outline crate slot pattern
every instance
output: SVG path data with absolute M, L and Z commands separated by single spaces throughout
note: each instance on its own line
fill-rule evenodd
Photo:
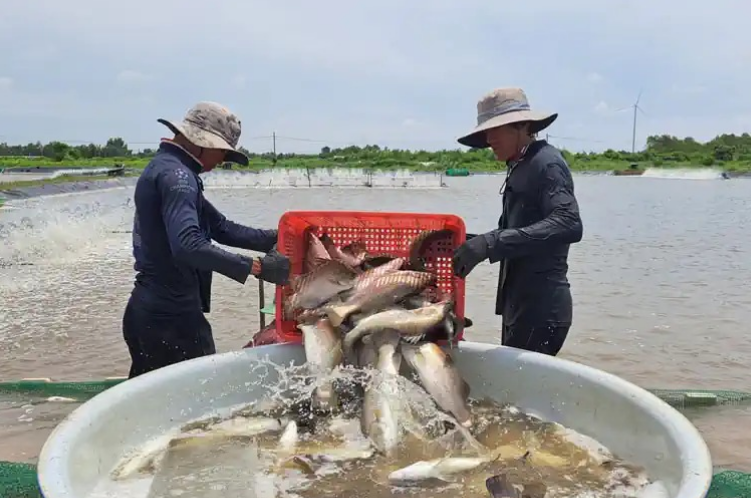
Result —
M 329 212 L 287 212 L 279 221 L 279 250 L 289 257 L 292 263 L 292 276 L 301 274 L 307 247 L 307 232 L 319 236 L 326 232 L 338 248 L 353 242 L 363 242 L 369 254 L 374 255 L 388 254 L 397 257 L 407 257 L 411 242 L 425 230 L 451 229 L 454 233 L 453 241 L 446 239 L 433 241 L 423 254 L 426 269 L 436 274 L 438 287 L 454 295 L 456 302 L 456 312 L 460 317 L 464 317 L 464 280 L 454 277 L 451 263 L 454 248 L 463 242 L 466 235 L 463 220 L 453 215 L 442 215 L 413 213 Z M 290 341 L 299 341 L 300 333 L 293 320 L 283 320 L 283 308 L 285 299 L 291 292 L 290 286 L 278 286 L 276 296 L 276 324 L 278 334 Z

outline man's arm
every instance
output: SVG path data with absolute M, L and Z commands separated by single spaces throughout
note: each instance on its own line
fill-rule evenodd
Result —
M 196 269 L 216 271 L 240 283 L 245 283 L 252 270 L 253 262 L 250 258 L 225 251 L 211 244 L 205 237 L 200 228 L 197 210 L 198 194 L 198 184 L 192 175 L 179 174 L 181 170 L 167 170 L 157 177 L 157 187 L 161 197 L 162 210 L 161 215 L 164 222 L 171 251 L 174 257 L 181 262 Z
M 251 228 L 241 225 L 229 220 L 207 200 L 204 199 L 204 208 L 210 221 L 211 238 L 217 242 L 224 245 L 267 253 L 277 242 L 277 231 Z
M 576 243 L 582 239 L 583 229 L 577 201 L 574 195 L 573 180 L 562 164 L 552 163 L 545 167 L 539 193 L 539 201 L 545 219 L 524 228 L 502 229 L 495 230 L 486 234 L 489 245 L 489 261 L 493 263 L 505 259 L 510 259 L 544 251 L 555 245 Z

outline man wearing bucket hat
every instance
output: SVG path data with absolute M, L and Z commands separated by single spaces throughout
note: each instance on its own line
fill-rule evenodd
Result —
M 533 111 L 523 90 L 518 88 L 501 88 L 488 93 L 477 103 L 477 126 L 468 134 L 458 139 L 460 144 L 474 148 L 491 148 L 498 160 L 507 163 L 507 176 L 501 189 L 503 208 L 497 229 L 478 235 L 468 235 L 466 242 L 455 251 L 453 265 L 455 274 L 463 279 L 482 261 L 501 262 L 495 313 L 502 316 L 502 345 L 553 355 L 557 355 L 565 340 L 572 322 L 572 301 L 569 283 L 567 279 L 569 245 L 582 239 L 583 229 L 571 174 L 562 153 L 544 140 L 537 139 L 536 134 L 548 127 L 557 118 L 557 114 Z
M 174 138 L 162 140 L 158 150 L 137 181 L 134 198 L 136 208 L 133 229 L 133 251 L 136 273 L 135 284 L 123 316 L 123 334 L 132 359 L 129 378 L 178 362 L 215 353 L 212 329 L 204 314 L 210 312 L 210 297 L 213 271 L 244 284 L 250 275 L 274 284 L 285 284 L 289 277 L 289 260 L 275 250 L 278 232 L 246 227 L 228 220 L 205 198 L 199 173 L 208 172 L 224 161 L 248 165 L 248 158 L 236 148 L 242 131 L 238 116 L 221 105 L 213 102 L 200 102 L 189 110 L 181 123 L 158 119 L 174 133 Z M 226 251 L 212 244 L 212 239 L 220 244 L 266 253 L 263 258 L 253 258 Z

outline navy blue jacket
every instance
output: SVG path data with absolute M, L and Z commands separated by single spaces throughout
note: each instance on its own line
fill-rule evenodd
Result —
M 137 181 L 134 194 L 135 210 L 132 241 L 137 275 L 132 296 L 136 303 L 152 312 L 166 315 L 200 311 L 210 312 L 212 273 L 216 271 L 243 284 L 251 273 L 252 258 L 228 252 L 212 244 L 212 240 L 224 245 L 263 252 L 271 250 L 277 239 L 276 231 L 249 228 L 227 220 L 204 196 L 202 182 L 198 175 L 202 167 L 193 156 L 174 143 L 164 141 Z
M 572 302 L 569 283 L 567 279 L 569 245 L 582 240 L 583 228 L 575 195 L 573 180 L 566 161 L 558 150 L 543 140 L 532 142 L 518 163 L 510 163 L 503 193 L 503 211 L 498 224 L 499 228 L 489 233 L 491 264 L 502 260 L 496 304 L 496 314 L 502 315 L 504 325 L 531 327 L 550 325 L 566 326 L 572 323 Z

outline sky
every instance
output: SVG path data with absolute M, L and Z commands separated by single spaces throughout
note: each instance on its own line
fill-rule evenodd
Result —
M 461 148 L 455 139 L 475 126 L 477 99 L 496 87 L 523 87 L 534 109 L 559 113 L 559 119 L 546 131 L 552 143 L 571 150 L 631 149 L 633 105 L 641 91 L 635 147 L 644 148 L 647 135 L 668 134 L 705 141 L 723 133 L 741 133 L 751 130 L 751 2 L 743 0 L 657 0 L 539 0 L 527 3 L 492 0 L 265 1 L 133 0 L 119 4 L 100 0 L 4 0 L 0 24 L 0 142 L 19 143 L 54 140 L 102 143 L 114 135 L 124 138 L 134 149 L 151 147 L 167 134 L 156 118 L 181 119 L 189 107 L 201 100 L 217 101 L 235 111 L 242 120 L 241 144 L 253 152 L 270 151 L 274 132 L 278 152 L 317 152 L 323 147 L 374 144 L 388 147 L 431 150 Z

